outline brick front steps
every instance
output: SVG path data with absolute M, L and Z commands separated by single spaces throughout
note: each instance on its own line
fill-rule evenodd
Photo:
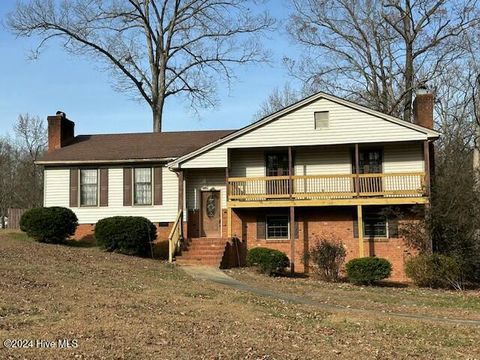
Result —
M 176 264 L 183 265 L 201 265 L 210 266 L 218 268 L 220 267 L 225 251 L 226 245 L 228 240 L 223 238 L 193 238 L 187 240 L 183 246 L 181 254 L 176 256 Z

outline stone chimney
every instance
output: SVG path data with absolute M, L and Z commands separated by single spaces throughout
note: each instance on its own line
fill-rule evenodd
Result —
M 433 115 L 434 97 L 433 93 L 429 92 L 425 87 L 421 87 L 417 90 L 413 105 L 414 123 L 421 126 L 431 129 L 433 129 Z
M 67 119 L 65 113 L 57 110 L 56 115 L 47 117 L 48 125 L 48 153 L 61 148 L 65 146 L 70 141 L 74 138 L 74 129 L 75 123 Z

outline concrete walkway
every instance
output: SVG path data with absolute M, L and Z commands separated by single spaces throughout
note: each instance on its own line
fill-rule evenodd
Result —
M 219 284 L 244 292 L 249 292 L 257 295 L 284 301 L 289 303 L 313 306 L 329 312 L 366 314 L 370 315 L 403 318 L 443 323 L 480 326 L 480 320 L 475 320 L 448 318 L 409 313 L 393 312 L 382 312 L 371 310 L 354 308 L 338 305 L 321 303 L 305 297 L 297 296 L 285 293 L 276 292 L 256 287 L 239 281 L 229 276 L 219 269 L 211 267 L 195 266 L 184 266 L 182 268 L 186 273 L 194 278 Z

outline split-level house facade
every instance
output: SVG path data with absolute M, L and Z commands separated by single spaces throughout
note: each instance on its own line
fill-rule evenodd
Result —
M 433 130 L 433 95 L 424 91 L 417 94 L 414 105 L 415 123 L 410 123 L 325 93 L 318 93 L 238 130 L 175 132 L 74 136 L 74 124 L 61 113 L 49 118 L 49 152 L 39 163 L 44 166 L 44 206 L 67 206 L 76 213 L 80 224 L 75 237 L 80 238 L 92 234 L 96 222 L 103 218 L 118 215 L 147 217 L 158 226 L 158 242 L 184 237 L 181 249 L 172 248 L 172 257 L 183 263 L 201 263 L 219 266 L 229 241 L 234 238 L 247 248 L 261 246 L 278 249 L 287 253 L 295 271 L 308 271 L 309 265 L 304 259 L 305 251 L 322 238 L 341 241 L 347 250 L 347 258 L 374 256 L 387 258 L 393 265 L 392 280 L 405 280 L 404 261 L 411 253 L 404 243 L 399 228 L 408 222 L 420 220 L 421 209 L 428 205 L 433 166 L 433 142 L 440 134 Z

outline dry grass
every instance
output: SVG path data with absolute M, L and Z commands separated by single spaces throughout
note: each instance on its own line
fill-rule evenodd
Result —
M 191 279 L 181 271 L 162 262 L 101 252 L 97 249 L 40 244 L 33 242 L 18 234 L 0 233 L 0 339 L 37 339 L 54 340 L 59 338 L 78 339 L 79 347 L 75 349 L 0 349 L 0 358 L 21 358 L 56 359 L 62 358 L 153 359 L 284 359 L 355 358 L 473 358 L 480 354 L 480 329 L 476 327 L 394 319 L 376 315 L 328 313 L 306 305 L 294 305 L 233 290 L 214 284 Z M 235 274 L 255 284 L 267 284 L 283 291 L 318 292 L 332 289 L 302 281 L 287 279 L 272 281 L 247 272 Z M 342 294 L 345 302 L 351 293 L 352 304 L 356 305 L 357 290 L 338 288 L 335 294 Z M 385 299 L 395 297 L 399 289 L 379 290 Z M 478 301 L 466 307 L 469 314 L 474 314 Z M 376 301 L 387 308 L 390 301 Z M 434 311 L 443 307 L 428 303 Z M 417 290 L 409 290 L 413 300 Z M 458 315 L 454 307 L 449 307 L 453 314 Z M 460 301 L 463 297 L 450 293 Z M 392 299 L 392 307 L 399 305 Z M 374 295 L 376 289 L 367 289 Z
M 387 284 L 376 286 L 357 286 L 346 282 L 330 283 L 319 280 L 314 274 L 304 278 L 279 277 L 269 278 L 248 269 L 234 269 L 225 271 L 231 276 L 239 280 L 258 287 L 290 294 L 297 295 L 322 303 L 386 313 L 391 312 L 406 313 L 424 316 L 473 320 L 480 320 L 480 291 L 472 291 L 461 292 L 418 288 L 399 284 Z

